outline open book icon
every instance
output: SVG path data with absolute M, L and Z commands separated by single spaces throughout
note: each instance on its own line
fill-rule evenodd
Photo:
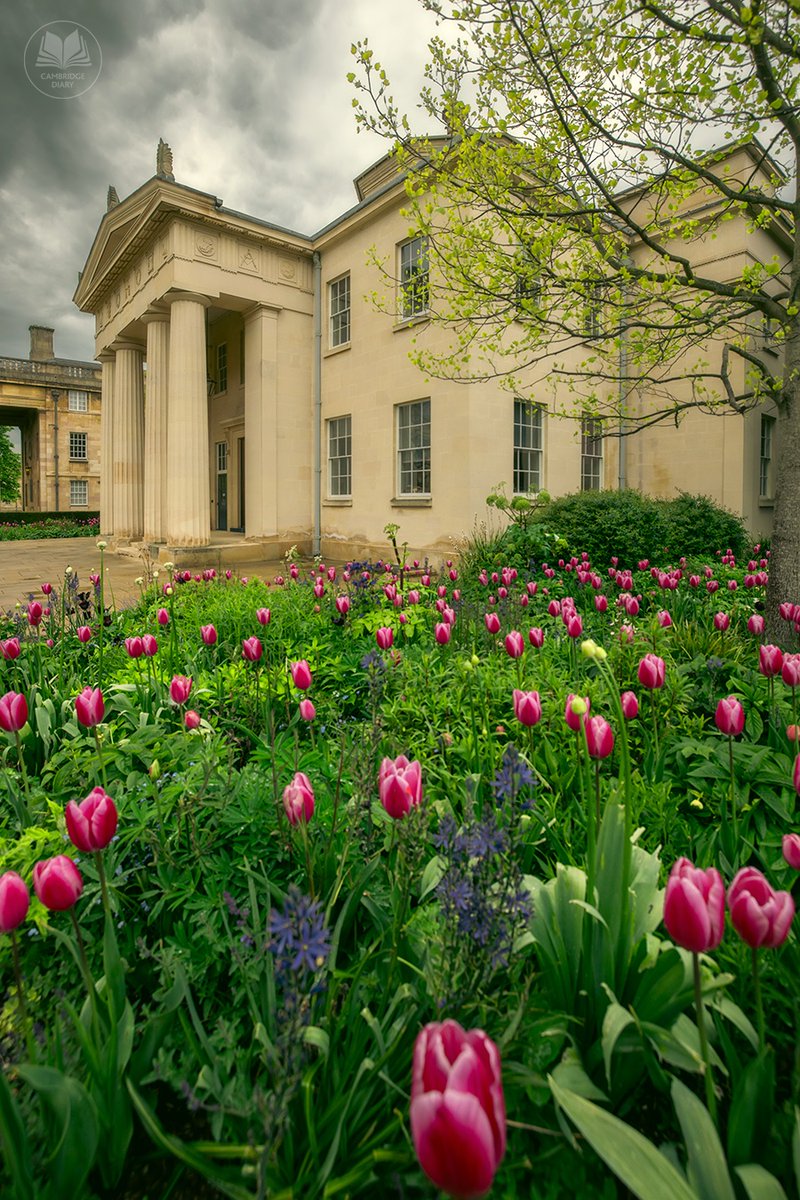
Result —
M 36 60 L 36 67 L 55 67 L 62 70 L 71 67 L 92 65 L 85 38 L 76 28 L 62 39 L 57 33 L 49 29 L 43 34 L 39 51 Z

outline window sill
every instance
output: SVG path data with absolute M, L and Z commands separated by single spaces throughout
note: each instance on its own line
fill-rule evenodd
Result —
M 70 457 L 69 462 L 75 464 L 79 464 L 88 465 L 88 458 L 76 458 Z
M 428 508 L 432 507 L 432 496 L 400 496 L 398 497 L 393 497 L 390 502 L 391 506 L 395 508 Z
M 326 358 L 331 357 L 351 349 L 352 342 L 349 341 L 340 345 L 329 347 L 323 352 L 323 357 Z
M 758 508 L 774 508 L 774 504 L 775 502 L 773 498 L 759 497 L 758 504 Z
M 420 314 L 398 319 L 393 326 L 393 332 L 398 332 L 430 321 L 430 313 L 426 312 Z
M 330 507 L 352 507 L 352 497 L 331 497 L 329 498 L 324 498 L 322 501 L 323 506 Z

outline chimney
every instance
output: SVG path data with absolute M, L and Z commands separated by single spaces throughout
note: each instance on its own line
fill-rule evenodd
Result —
M 55 358 L 53 340 L 55 330 L 47 327 L 33 325 L 29 327 L 30 339 L 30 361 L 48 361 Z

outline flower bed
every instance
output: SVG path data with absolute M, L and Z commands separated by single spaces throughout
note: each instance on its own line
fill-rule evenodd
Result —
M 134 611 L 106 612 L 99 570 L 83 591 L 74 576 L 44 588 L 0 640 L 6 804 L 0 830 L 0 949 L 8 985 L 3 1013 L 5 1071 L 0 1086 L 5 1196 L 142 1195 L 204 1178 L 225 1196 L 454 1196 L 613 1197 L 616 1175 L 637 1197 L 791 1194 L 797 1143 L 797 940 L 792 921 L 799 864 L 798 655 L 764 644 L 761 610 L 768 560 L 721 555 L 708 562 L 595 569 L 586 558 L 462 578 L 452 563 L 435 577 L 415 563 L 406 577 L 383 564 L 288 569 L 271 582 L 172 570 L 149 587 Z M 785 642 L 796 647 L 800 608 L 785 605 Z

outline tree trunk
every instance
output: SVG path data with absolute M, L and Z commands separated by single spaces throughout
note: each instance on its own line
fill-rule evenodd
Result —
M 778 457 L 775 493 L 774 519 L 766 607 L 766 634 L 769 641 L 786 649 L 797 649 L 799 639 L 791 623 L 780 618 L 779 607 L 784 602 L 800 603 L 800 321 L 796 316 L 788 327 L 785 348 L 783 402 L 779 409 L 776 428 Z

